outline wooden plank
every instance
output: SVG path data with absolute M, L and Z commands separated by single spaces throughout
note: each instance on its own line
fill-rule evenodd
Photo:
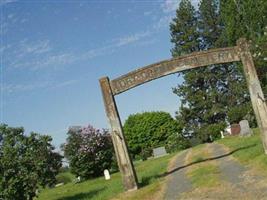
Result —
M 119 115 L 114 97 L 111 90 L 110 83 L 108 77 L 104 77 L 99 80 L 102 91 L 103 98 L 105 106 L 107 116 L 111 127 L 112 133 L 112 138 L 113 144 L 115 151 L 116 156 L 120 171 L 121 171 L 123 183 L 125 190 L 129 191 L 138 189 L 138 187 L 137 183 L 138 183 L 136 174 L 132 161 L 129 156 L 128 150 L 123 131 Z
M 213 64 L 225 63 L 237 61 L 240 61 L 240 58 L 237 52 L 237 47 L 231 47 L 227 48 L 216 49 L 194 53 L 188 55 L 175 58 L 146 66 L 147 67 L 140 68 L 115 79 L 111 81 L 111 86 L 113 94 L 116 95 L 123 92 L 142 84 L 164 76 L 186 70 Z
M 257 72 L 255 68 L 252 56 L 249 49 L 249 45 L 246 40 L 242 38 L 238 40 L 237 45 L 238 45 L 238 49 L 244 69 L 245 75 L 247 82 L 248 87 L 253 108 L 259 128 L 260 128 L 263 146 L 265 151 L 265 154 L 267 154 L 267 107 L 262 90 L 259 79 L 258 80 Z

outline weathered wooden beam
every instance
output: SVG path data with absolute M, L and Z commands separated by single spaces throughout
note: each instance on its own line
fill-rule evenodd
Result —
M 240 56 L 244 69 L 244 71 L 247 83 L 254 112 L 256 117 L 257 123 L 260 129 L 261 133 L 262 141 L 265 152 L 266 155 L 267 153 L 267 107 L 262 90 L 259 79 L 258 78 L 256 69 L 254 65 L 253 59 L 249 49 L 249 45 L 246 39 L 242 38 L 237 41 L 238 49 Z
M 197 52 L 183 56 L 167 60 L 146 66 L 147 67 L 140 68 L 124 75 L 115 79 L 111 81 L 111 86 L 113 94 L 116 95 L 137 86 L 158 78 L 175 73 L 199 67 L 206 66 L 214 64 L 227 63 L 229 62 L 240 61 L 240 58 L 237 52 L 237 47 L 230 47 L 228 48 L 214 49 L 206 51 Z
M 136 174 L 132 161 L 129 156 L 128 150 L 121 123 L 114 96 L 111 89 L 110 84 L 108 77 L 104 77 L 99 80 L 102 91 L 103 98 L 105 106 L 107 117 L 108 117 L 112 132 L 112 138 L 113 144 L 115 151 L 116 156 L 119 167 L 122 177 L 123 183 L 125 190 L 129 191 L 138 189 L 138 187 L 137 183 L 138 183 Z

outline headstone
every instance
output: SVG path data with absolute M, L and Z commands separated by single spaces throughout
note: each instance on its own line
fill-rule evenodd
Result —
M 223 134 L 226 135 L 231 135 L 231 126 L 230 125 L 224 129 Z
M 106 168 L 104 171 L 105 180 L 109 180 L 110 178 L 110 174 L 108 170 Z
M 160 147 L 153 149 L 153 156 L 156 157 L 160 157 L 166 155 L 167 155 L 165 147 Z
M 221 135 L 222 140 L 224 137 L 225 137 L 223 131 L 220 131 Z
M 76 179 L 75 177 L 74 183 L 76 184 L 81 182 L 81 177 L 79 175 Z
M 64 183 L 59 183 L 54 186 L 57 187 L 64 185 Z
M 239 135 L 241 131 L 240 124 L 232 124 L 231 127 L 231 135 Z
M 250 130 L 249 122 L 247 120 L 243 120 L 239 122 L 240 128 L 241 128 L 240 135 L 241 136 L 249 136 L 253 134 L 251 128 Z

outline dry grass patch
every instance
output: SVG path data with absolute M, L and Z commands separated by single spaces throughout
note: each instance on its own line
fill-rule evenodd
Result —
M 194 188 L 205 187 L 214 187 L 219 185 L 220 181 L 219 182 L 220 176 L 220 171 L 216 161 L 204 161 L 212 155 L 209 151 L 209 144 L 205 144 L 207 145 L 202 145 L 199 147 L 191 149 L 187 156 L 186 161 L 187 164 L 194 163 L 196 163 L 189 167 L 186 173 L 187 176 L 190 180 Z

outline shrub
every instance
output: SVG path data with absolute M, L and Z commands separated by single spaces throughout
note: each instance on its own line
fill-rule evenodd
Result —
M 69 183 L 73 181 L 73 179 L 70 173 L 71 172 L 66 172 L 62 173 L 59 173 L 56 177 L 57 183 L 56 181 L 57 185 L 59 183 L 65 183 L 63 184 Z
M 146 112 L 134 114 L 129 116 L 124 125 L 124 131 L 128 144 L 130 153 L 134 159 L 140 158 L 140 156 L 143 160 L 150 156 L 152 152 L 152 149 L 161 146 L 166 146 L 169 140 L 172 140 L 181 133 L 181 127 L 177 121 L 173 119 L 169 113 L 163 112 Z M 169 147 L 169 151 L 173 148 L 180 148 L 173 142 Z
M 202 127 L 199 129 L 199 133 L 197 135 L 199 139 L 203 142 L 210 142 L 217 139 L 221 138 L 221 136 L 220 131 L 224 130 L 226 127 L 226 123 L 224 122 L 220 122 L 222 123 L 210 124 L 206 125 Z
M 110 169 L 112 165 L 113 160 L 113 150 L 112 145 L 111 138 L 107 130 L 102 130 L 96 129 L 90 125 L 88 127 L 84 127 L 77 130 L 70 129 L 67 134 L 68 134 L 66 143 L 62 145 L 62 149 L 64 152 L 65 157 L 69 160 L 70 168 L 71 172 L 77 176 L 79 176 L 83 179 L 87 179 L 92 177 L 96 177 L 102 175 L 104 169 Z
M 55 152 L 54 153 L 54 148 L 51 144 L 52 139 L 50 136 L 40 135 L 32 132 L 29 136 L 25 136 L 23 128 L 12 128 L 5 125 L 0 125 L 0 199 L 9 199 L 32 200 L 35 195 L 36 197 L 36 192 L 40 186 L 53 186 L 56 182 L 56 176 L 60 169 L 62 156 Z

